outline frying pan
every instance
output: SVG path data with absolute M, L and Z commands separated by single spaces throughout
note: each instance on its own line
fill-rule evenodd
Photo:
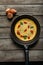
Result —
M 12 40 L 16 42 L 16 44 L 21 45 L 23 48 L 24 46 L 25 52 L 25 64 L 28 65 L 29 61 L 29 55 L 28 57 L 29 52 L 28 51 L 30 50 L 28 50 L 31 45 L 34 44 L 35 44 L 36 41 L 38 41 L 40 33 L 40 25 L 36 18 L 32 17 L 34 16 L 26 15 L 20 15 L 22 16 L 18 16 L 15 20 L 14 18 L 11 26 L 11 36 Z M 18 38 L 17 37 L 15 34 L 14 30 L 15 24 L 21 19 L 23 19 L 26 18 L 33 20 L 37 27 L 37 31 L 36 35 L 32 40 L 28 41 L 23 41 Z

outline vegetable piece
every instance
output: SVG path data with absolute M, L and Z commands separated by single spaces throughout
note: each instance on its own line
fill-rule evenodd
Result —
M 20 35 L 20 37 L 23 37 L 23 35 Z
M 24 37 L 25 40 L 27 37 L 26 35 L 22 37 Z
M 23 25 L 23 22 L 20 22 L 21 25 Z
M 26 29 L 23 31 L 26 32 L 28 30 Z
M 24 22 L 24 24 L 27 24 L 27 22 Z
M 20 28 L 20 25 L 18 25 L 18 28 Z
M 30 39 L 29 35 L 28 38 L 29 39 Z
M 17 31 L 17 34 L 20 35 L 20 33 L 21 32 Z
M 33 35 L 33 30 L 31 30 L 30 31 Z
M 34 26 L 29 27 L 32 28 L 34 28 Z
M 28 24 L 28 29 L 30 27 Z

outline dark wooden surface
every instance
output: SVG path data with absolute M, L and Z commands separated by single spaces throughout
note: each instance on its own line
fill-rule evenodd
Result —
M 43 0 L 0 0 L 0 62 L 5 62 L 3 61 L 9 62 L 7 61 L 12 61 L 16 62 L 16 61 L 20 62 L 21 60 L 21 62 L 25 61 L 25 57 L 24 52 L 22 48 L 20 48 L 14 44 L 13 43 L 10 36 L 10 30 L 11 32 L 10 28 L 12 23 L 12 21 L 9 21 L 6 16 L 5 10 L 10 7 L 11 8 L 15 8 L 17 10 L 17 14 L 16 14 L 15 18 L 23 14 L 26 14 L 34 16 L 39 22 L 41 27 L 40 36 L 40 38 L 36 45 L 34 47 L 30 48 L 29 53 L 29 61 L 43 61 Z

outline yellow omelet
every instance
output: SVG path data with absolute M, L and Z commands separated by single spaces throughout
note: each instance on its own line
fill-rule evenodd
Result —
M 14 31 L 17 37 L 18 38 L 23 41 L 28 41 L 32 40 L 35 36 L 37 32 L 37 27 L 35 23 L 33 23 L 35 22 L 29 19 L 25 18 L 26 19 L 22 19 L 17 22 L 14 28 Z

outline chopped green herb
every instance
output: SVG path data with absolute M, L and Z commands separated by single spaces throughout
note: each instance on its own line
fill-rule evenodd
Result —
M 21 25 L 23 25 L 23 22 L 20 22 Z
M 34 26 L 29 27 L 32 28 L 34 28 Z
M 26 35 L 22 37 L 24 37 L 25 40 L 27 37 Z

